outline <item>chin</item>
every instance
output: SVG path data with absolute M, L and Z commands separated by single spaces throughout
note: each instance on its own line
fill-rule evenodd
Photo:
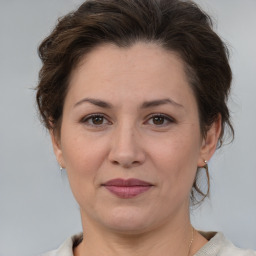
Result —
M 143 209 L 127 209 L 127 207 L 119 207 L 115 209 L 107 216 L 106 216 L 104 225 L 108 228 L 118 233 L 125 234 L 136 234 L 143 233 L 149 229 L 150 229 L 151 224 L 153 224 L 150 220 L 150 214 L 143 213 Z

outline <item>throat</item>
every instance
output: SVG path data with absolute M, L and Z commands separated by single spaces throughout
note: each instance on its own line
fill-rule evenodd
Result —
M 192 232 L 187 238 L 177 240 L 177 235 L 166 237 L 168 239 L 165 239 L 147 236 L 145 237 L 134 236 L 129 238 L 126 235 L 126 238 L 119 236 L 119 238 L 114 241 L 110 242 L 108 237 L 105 239 L 109 242 L 103 244 L 99 241 L 94 243 L 90 238 L 82 240 L 81 238 L 76 240 L 74 240 L 73 251 L 74 256 L 82 256 L 86 255 L 95 256 L 101 255 L 122 256 L 160 256 L 164 255 L 187 256 L 192 255 L 208 242 L 205 238 L 201 236 L 198 232 L 194 230 L 193 233 L 193 237 L 191 236 Z

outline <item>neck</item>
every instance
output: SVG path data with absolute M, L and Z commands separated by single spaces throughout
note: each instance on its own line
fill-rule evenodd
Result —
M 178 220 L 174 219 L 171 222 L 165 223 L 161 226 L 151 230 L 133 234 L 122 233 L 100 228 L 98 227 L 90 221 L 86 221 L 85 218 L 82 218 L 83 226 L 85 231 L 84 234 L 84 239 L 80 245 L 75 249 L 74 254 L 76 256 L 88 255 L 93 256 L 100 255 L 123 256 L 160 256 L 164 255 L 187 256 L 189 253 L 189 248 L 192 237 L 192 227 L 190 223 L 189 217 L 188 215 L 185 222 L 183 217 L 182 225 Z

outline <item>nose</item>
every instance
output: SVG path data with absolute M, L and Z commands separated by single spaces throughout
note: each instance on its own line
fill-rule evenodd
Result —
M 145 153 L 142 146 L 141 145 L 141 140 L 140 136 L 134 127 L 126 125 L 122 125 L 122 126 L 116 128 L 114 132 L 113 133 L 111 144 L 111 148 L 109 154 L 109 160 L 110 160 L 112 164 L 122 166 L 120 167 L 126 168 L 130 168 L 141 165 L 145 160 Z

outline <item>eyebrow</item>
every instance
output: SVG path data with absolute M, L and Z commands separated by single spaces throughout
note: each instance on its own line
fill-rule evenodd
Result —
M 141 106 L 142 109 L 147 108 L 163 105 L 167 104 L 171 104 L 178 107 L 182 107 L 184 106 L 176 102 L 175 101 L 168 98 L 164 99 L 160 99 L 158 100 L 148 101 L 144 102 Z
M 74 106 L 75 107 L 82 104 L 83 103 L 87 102 L 100 107 L 103 108 L 109 108 L 109 109 L 113 107 L 112 104 L 106 102 L 98 99 L 89 98 L 85 98 L 77 102 Z
M 142 109 L 153 107 L 154 107 L 167 104 L 171 104 L 178 107 L 182 107 L 184 106 L 168 98 L 165 99 L 162 99 L 149 101 L 143 102 L 140 107 Z M 75 107 L 82 104 L 87 102 L 100 107 L 109 109 L 113 108 L 113 105 L 110 103 L 106 102 L 102 100 L 91 98 L 84 98 L 76 103 L 74 106 Z

